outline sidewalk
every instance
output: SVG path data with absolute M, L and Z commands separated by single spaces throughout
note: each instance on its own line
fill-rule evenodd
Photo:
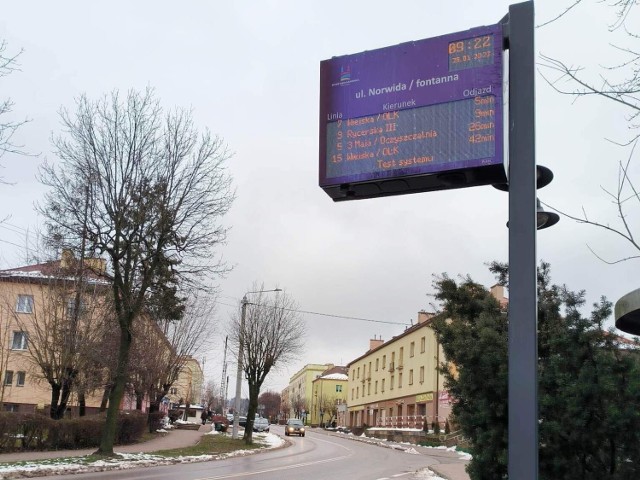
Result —
M 361 437 L 327 432 L 328 435 L 372 444 L 376 444 L 381 447 L 416 452 L 422 455 L 433 457 L 437 457 L 440 463 L 429 465 L 430 469 L 439 476 L 447 480 L 471 480 L 465 469 L 469 461 L 460 457 L 457 453 L 435 448 L 423 447 L 411 444 L 405 444 L 386 441 L 369 437 Z
M 432 465 L 429 467 L 433 472 L 442 477 L 448 480 L 471 480 L 465 469 L 466 464 L 457 463 L 455 464 L 444 464 Z
M 118 446 L 114 446 L 114 452 L 119 453 L 147 453 L 162 450 L 178 448 L 189 446 L 197 444 L 204 433 L 211 431 L 212 426 L 208 424 L 200 426 L 199 430 L 173 429 L 163 436 L 159 436 L 149 441 L 137 444 Z M 19 452 L 0 454 L 0 463 L 22 461 L 30 461 L 50 459 L 54 458 L 77 457 L 93 454 L 98 448 L 91 449 L 24 452 Z

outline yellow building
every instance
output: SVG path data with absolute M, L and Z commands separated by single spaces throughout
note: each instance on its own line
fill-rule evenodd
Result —
M 308 424 L 310 421 L 310 414 L 312 406 L 312 397 L 313 393 L 312 382 L 324 372 L 335 366 L 332 364 L 308 364 L 291 376 L 287 390 L 288 405 L 289 411 L 288 418 L 300 418 Z
M 348 364 L 348 418 L 347 422 L 349 426 L 371 426 L 395 428 L 422 428 L 425 421 L 430 425 L 434 420 L 443 425 L 451 410 L 448 394 L 443 386 L 443 376 L 438 371 L 437 367 L 443 359 L 443 351 L 429 322 L 434 315 L 423 311 L 418 313 L 418 323 L 386 343 L 381 339 L 371 339 L 369 351 Z
M 74 375 L 72 388 L 67 405 L 67 413 L 76 411 L 82 406 L 88 414 L 100 408 L 107 383 L 107 372 L 109 363 L 115 364 L 118 337 L 116 324 L 109 325 L 111 316 L 105 315 L 105 300 L 109 292 L 109 283 L 102 274 L 104 270 L 104 262 L 99 259 L 86 259 L 82 296 L 76 297 L 79 283 L 77 279 L 79 262 L 67 251 L 60 260 L 0 271 L 0 404 L 3 410 L 27 412 L 50 407 L 52 399 L 52 387 L 44 376 L 44 366 L 51 365 L 52 377 L 58 378 L 65 364 L 77 367 L 79 359 L 87 359 Z M 202 371 L 197 361 L 190 359 L 180 375 L 182 382 L 177 388 L 184 399 L 190 393 L 194 403 L 201 403 Z M 171 346 L 155 322 L 146 315 L 137 324 L 144 332 L 146 348 L 153 344 L 154 350 L 160 350 L 154 358 L 159 362 L 169 353 Z M 131 391 L 126 393 L 121 405 L 122 409 L 135 409 L 140 402 Z M 104 334 L 113 327 L 113 334 Z M 147 399 L 140 408 L 146 409 Z
M 313 394 L 310 412 L 310 424 L 319 426 L 330 425 L 335 422 L 337 424 L 344 424 L 339 417 L 340 409 L 340 405 L 346 405 L 348 376 L 346 367 L 340 366 L 336 366 L 324 372 L 312 381 L 312 390 Z
M 61 260 L 7 270 L 0 271 L 0 371 L 2 375 L 0 398 L 3 410 L 33 412 L 36 408 L 41 409 L 50 406 L 52 388 L 44 377 L 42 365 L 51 365 L 51 372 L 58 372 L 70 353 L 66 345 L 76 342 L 75 354 L 91 354 L 82 347 L 101 341 L 97 337 L 99 330 L 95 327 L 101 316 L 98 312 L 104 309 L 104 294 L 108 284 L 95 273 L 104 267 L 98 259 L 85 262 L 85 290 L 81 297 L 75 298 L 77 283 L 74 276 L 78 273 L 72 256 L 66 255 Z M 103 391 L 88 382 L 92 380 L 78 376 L 73 381 L 79 386 L 84 380 L 88 390 L 82 401 L 88 410 L 99 408 Z M 74 389 L 67 404 L 68 409 L 78 406 L 79 400 Z M 72 321 L 76 324 L 74 329 L 68 328 Z M 75 316 L 77 304 L 80 310 Z
M 204 375 L 200 362 L 190 356 L 185 359 L 176 381 L 172 386 L 167 396 L 170 402 L 171 406 L 179 406 L 180 404 L 201 405 L 202 401 L 202 394 L 204 383 Z

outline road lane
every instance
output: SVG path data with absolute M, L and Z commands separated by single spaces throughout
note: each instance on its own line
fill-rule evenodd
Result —
M 451 454 L 444 454 L 440 451 L 419 454 L 413 449 L 414 454 L 401 450 L 383 447 L 361 442 L 356 439 L 340 435 L 328 435 L 322 430 L 308 430 L 305 437 L 285 437 L 282 427 L 272 426 L 272 433 L 277 433 L 291 442 L 289 447 L 244 456 L 213 461 L 166 466 L 62 476 L 46 477 L 57 480 L 85 479 L 104 480 L 222 480 L 230 479 L 247 480 L 259 479 L 264 480 L 340 480 L 377 480 L 398 478 L 410 480 L 415 471 L 440 462 L 446 457 L 446 462 L 451 462 Z

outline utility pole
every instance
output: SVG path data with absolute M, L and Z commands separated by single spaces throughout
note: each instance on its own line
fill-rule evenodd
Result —
M 220 390 L 221 412 L 224 416 L 225 413 L 226 401 L 226 390 L 227 386 L 225 380 L 227 377 L 227 362 L 226 358 L 227 354 L 228 336 L 225 336 L 225 341 L 222 375 L 220 385 Z

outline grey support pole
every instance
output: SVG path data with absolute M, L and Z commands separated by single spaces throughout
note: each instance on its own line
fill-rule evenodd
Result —
M 535 148 L 534 11 L 533 0 L 509 6 L 509 203 L 509 305 L 508 442 L 508 472 L 510 480 L 534 480 L 538 478 L 537 320 L 536 229 L 536 167 Z

